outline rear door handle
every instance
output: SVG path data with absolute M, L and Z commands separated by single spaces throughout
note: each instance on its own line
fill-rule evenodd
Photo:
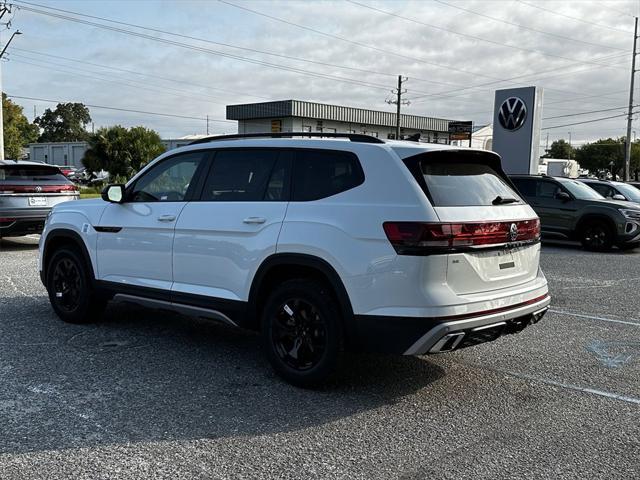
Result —
M 171 222 L 175 221 L 176 217 L 175 215 L 160 215 L 157 220 L 161 222 Z
M 248 217 L 243 220 L 243 223 L 248 224 L 262 224 L 266 222 L 266 219 L 262 217 Z

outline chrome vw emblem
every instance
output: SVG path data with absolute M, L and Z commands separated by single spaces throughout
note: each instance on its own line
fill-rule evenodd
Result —
M 41 190 L 43 190 L 41 186 L 36 186 L 35 189 L 36 192 L 39 193 L 43 191 Z
M 512 241 L 512 242 L 516 240 L 518 235 L 518 229 L 516 224 L 514 223 L 512 223 L 509 230 L 509 233 L 508 233 L 510 241 Z
M 524 101 L 517 97 L 509 97 L 501 104 L 498 114 L 498 119 L 501 126 L 507 130 L 514 131 L 522 127 L 526 119 L 527 111 Z

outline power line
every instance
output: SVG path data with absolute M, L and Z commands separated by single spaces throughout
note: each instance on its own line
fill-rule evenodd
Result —
M 242 6 L 226 0 L 218 0 L 219 2 L 241 10 L 292 26 L 330 38 L 338 40 L 364 48 L 400 58 L 426 64 L 433 66 L 466 74 L 487 78 L 496 79 L 496 77 L 480 73 L 445 65 L 440 64 L 423 59 L 409 56 L 356 41 L 293 22 L 268 14 Z
M 63 68 L 55 63 L 29 57 L 14 53 L 10 56 L 10 61 L 42 68 L 51 71 L 56 71 L 68 74 L 72 72 L 75 77 L 83 77 L 117 85 L 121 85 L 146 91 L 159 93 L 166 95 L 172 91 L 177 93 L 171 94 L 177 97 L 188 98 L 220 105 L 226 105 L 226 102 L 221 102 L 210 100 L 216 97 L 202 96 L 197 96 L 187 91 L 166 87 L 149 84 L 130 83 L 121 79 L 111 80 L 112 77 L 104 77 L 102 73 L 75 67 L 73 71 Z M 27 61 L 21 59 L 33 60 L 44 63 L 44 65 Z M 77 72 L 82 71 L 96 74 L 98 75 L 88 75 Z M 18 59 L 13 58 L 15 55 Z
M 385 85 L 359 81 L 348 77 L 340 77 L 282 65 L 266 62 L 208 49 L 205 48 L 144 34 L 141 33 L 88 21 L 51 12 L 34 9 L 30 7 L 19 7 L 28 11 L 51 16 L 117 32 L 156 41 L 189 49 L 235 59 L 246 62 L 301 74 L 317 78 L 326 79 L 373 88 L 388 90 L 388 87 Z M 287 23 L 291 22 L 248 9 L 252 12 Z M 512 79 L 533 75 L 531 74 L 525 74 L 511 79 L 499 80 L 487 84 L 501 83 Z M 442 96 L 442 92 L 433 94 L 414 90 L 417 93 L 426 93 L 422 96 Z M 221 0 L 224 3 L 246 10 L 246 8 Z M 476 88 L 476 85 L 455 90 L 455 92 L 471 88 Z M 135 28 L 148 28 L 137 25 L 127 23 Z M 23 0 L 17 0 L 22 3 L 37 5 Z M 602 57 L 601 59 L 615 58 L 617 55 L 612 57 L 608 56 Z M 152 30 L 164 32 L 171 35 L 173 33 L 155 29 Z M 77 15 L 84 16 L 84 14 L 70 12 Z M 308 28 L 297 24 L 293 24 L 302 28 Z M 92 16 L 88 15 L 91 18 L 103 18 Z M 105 19 L 105 21 L 111 21 L 113 20 Z M 112 21 L 119 23 L 125 22 Z M 459 96 L 459 94 L 450 96 Z M 51 9 L 52 7 L 44 7 Z M 335 37 L 341 39 L 343 37 Z M 553 70 L 557 72 L 557 68 Z M 317 32 L 323 34 L 324 32 Z
M 344 0 L 355 5 L 390 16 L 430 28 L 446 32 L 474 40 L 480 41 L 500 46 L 537 54 L 549 57 L 553 57 L 578 63 L 582 63 L 603 66 L 610 68 L 623 68 L 598 63 L 591 61 L 577 59 L 549 53 L 539 50 L 527 48 L 488 39 L 468 34 L 431 24 L 407 17 L 372 6 L 364 4 L 354 0 Z
M 470 13 L 478 16 L 509 25 L 544 35 L 587 45 L 610 49 L 614 50 L 627 51 L 625 49 L 597 43 L 590 42 L 583 40 L 565 36 L 541 30 L 506 20 L 501 18 L 495 17 L 470 9 L 451 4 L 442 0 L 433 0 L 433 1 L 452 8 Z
M 450 90 L 420 95 L 410 98 L 416 105 L 430 100 L 415 102 L 416 99 L 431 97 L 432 98 L 450 98 L 463 95 L 462 91 L 481 88 L 481 87 L 490 86 L 502 83 L 511 82 L 515 80 L 521 80 L 527 77 L 536 77 L 549 73 L 554 73 L 553 75 L 537 78 L 536 80 L 558 76 L 589 71 L 596 69 L 598 67 L 589 67 L 570 72 L 556 73 L 560 69 L 556 68 L 538 72 L 533 72 L 512 77 L 502 80 L 491 81 L 465 87 L 454 90 Z M 599 60 L 608 60 L 624 56 L 631 56 L 628 54 L 617 54 L 615 55 L 608 55 L 604 57 L 600 57 Z
M 166 81 L 207 89 L 243 96 L 270 100 L 270 98 L 232 90 L 218 88 L 207 85 L 193 83 L 188 81 L 152 74 L 144 73 L 132 70 L 82 60 L 26 49 L 11 46 L 10 49 L 11 52 L 15 51 L 24 52 L 47 57 L 103 68 L 130 74 L 142 76 L 150 78 L 155 78 Z
M 560 125 L 556 125 L 548 127 L 541 128 L 541 130 L 547 130 L 582 124 L 598 122 L 610 119 L 622 117 L 627 116 L 626 112 L 624 114 L 605 117 L 584 121 L 566 124 Z
M 549 117 L 542 118 L 542 120 L 547 120 L 561 118 L 577 116 L 585 115 L 610 111 L 623 109 L 627 108 L 627 106 L 623 106 L 621 107 L 617 107 L 606 109 L 596 110 L 584 112 L 575 113 L 571 114 L 560 115 Z M 634 105 L 634 107 L 638 107 L 640 105 Z
M 197 120 L 207 120 L 207 117 L 199 117 L 165 113 L 145 111 L 139 110 L 122 108 L 107 106 L 84 103 L 83 104 L 87 107 L 127 112 L 150 115 Z M 8 94 L 6 95 L 10 98 L 55 103 L 69 103 L 68 101 L 47 99 L 25 96 L 20 96 Z M 235 123 L 234 121 L 208 118 L 209 121 L 225 123 Z
M 632 34 L 633 32 L 626 30 L 613 27 L 588 20 L 581 18 L 572 16 L 543 7 L 523 1 L 524 0 L 517 0 L 518 2 L 527 6 L 533 8 L 547 12 L 555 15 L 574 20 L 587 24 L 617 32 L 628 34 Z
M 23 10 L 74 22 L 146 39 L 191 50 L 233 59 L 240 61 L 257 65 L 270 67 L 276 69 L 300 74 L 316 78 L 332 80 L 350 84 L 379 89 L 388 90 L 388 85 L 366 82 L 347 77 L 342 77 L 283 65 L 250 58 L 197 46 L 129 30 L 93 22 L 47 11 L 39 10 L 25 6 L 19 6 Z
M 173 32 L 151 27 L 121 21 L 108 18 L 48 6 L 22 0 L 15 0 L 16 2 L 48 9 L 55 11 L 84 17 L 140 29 L 162 34 L 198 41 L 220 46 L 291 60 L 309 63 L 317 65 L 333 67 L 363 73 L 367 73 L 395 78 L 397 76 L 392 73 L 376 71 L 369 69 L 360 68 L 336 64 L 283 54 L 272 52 L 215 41 L 204 38 Z M 427 79 L 418 78 L 414 78 L 415 80 L 428 83 L 447 85 L 456 85 L 449 82 L 440 82 Z

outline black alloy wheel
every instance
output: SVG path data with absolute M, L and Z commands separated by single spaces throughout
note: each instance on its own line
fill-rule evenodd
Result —
M 56 305 L 61 309 L 67 312 L 72 312 L 76 310 L 80 303 L 83 280 L 79 269 L 75 262 L 69 257 L 62 257 L 59 261 L 55 263 L 53 273 L 53 286 Z
M 46 270 L 46 284 L 51 305 L 59 318 L 66 322 L 73 323 L 86 323 L 96 320 L 105 309 L 107 301 L 94 293 L 92 289 L 90 271 L 81 256 L 76 250 L 69 248 L 61 248 L 53 253 Z
M 264 350 L 275 371 L 288 382 L 301 387 L 316 387 L 326 382 L 338 368 L 341 361 L 343 345 L 342 319 L 337 302 L 326 284 L 313 279 L 293 279 L 284 282 L 274 289 L 267 300 L 262 315 L 262 334 Z
M 291 298 L 280 305 L 276 312 L 272 332 L 272 339 L 276 351 L 280 359 L 290 367 L 299 371 L 303 371 L 311 369 L 319 363 L 326 349 L 327 337 L 326 324 L 317 308 L 306 300 L 299 298 Z
M 582 234 L 582 244 L 586 249 L 596 251 L 606 251 L 610 249 L 613 243 L 613 235 L 608 225 L 601 221 L 592 221 L 585 225 Z

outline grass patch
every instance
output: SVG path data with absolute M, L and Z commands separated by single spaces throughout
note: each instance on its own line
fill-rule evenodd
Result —
M 81 192 L 80 197 L 80 199 L 86 199 L 99 198 L 101 195 L 98 193 L 87 193 Z

